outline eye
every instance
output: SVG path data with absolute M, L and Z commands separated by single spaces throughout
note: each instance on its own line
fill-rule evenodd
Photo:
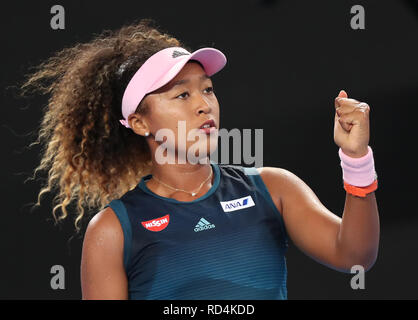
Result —
M 184 94 L 185 95 L 189 95 L 189 93 L 187 92 L 183 92 L 183 93 L 177 96 L 176 98 L 185 98 Z
M 189 93 L 187 91 L 175 97 L 177 98 L 184 99 L 188 96 L 189 96 Z M 207 87 L 204 91 L 205 91 L 210 94 L 213 93 L 214 93 L 214 88 L 210 86 L 211 87 Z
M 208 88 L 204 89 L 210 93 L 214 93 L 214 88 L 212 87 L 206 87 Z

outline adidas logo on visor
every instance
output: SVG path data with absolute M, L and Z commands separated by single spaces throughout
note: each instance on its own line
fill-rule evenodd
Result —
M 194 231 L 196 232 L 203 231 L 209 229 L 215 228 L 215 226 L 216 225 L 212 224 L 205 219 L 203 218 L 201 218 L 196 226 L 195 225 Z
M 189 55 L 189 53 L 179 51 L 175 50 L 174 50 L 172 54 L 172 58 L 175 58 L 182 55 Z

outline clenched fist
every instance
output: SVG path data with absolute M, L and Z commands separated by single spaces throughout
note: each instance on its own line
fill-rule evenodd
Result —
M 334 142 L 342 149 L 343 153 L 351 157 L 358 158 L 367 154 L 370 134 L 369 129 L 369 118 L 370 108 L 368 104 L 354 99 L 350 99 L 345 91 L 341 90 L 339 94 L 335 99 L 335 109 L 334 134 Z

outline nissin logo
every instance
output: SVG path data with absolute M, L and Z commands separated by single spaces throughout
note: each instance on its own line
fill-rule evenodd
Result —
M 250 207 L 255 206 L 255 204 L 251 196 L 247 196 L 242 198 L 236 199 L 230 201 L 226 201 L 220 202 L 221 205 L 224 211 L 225 212 L 229 212 L 244 209 Z
M 154 232 L 160 231 L 164 229 L 168 226 L 169 220 L 169 214 L 165 215 L 165 216 L 151 220 L 142 222 L 141 223 L 145 228 L 151 231 L 156 231 Z

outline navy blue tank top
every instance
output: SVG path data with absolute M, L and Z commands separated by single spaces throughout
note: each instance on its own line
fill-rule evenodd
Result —
M 214 176 L 214 183 L 206 194 L 192 201 L 186 202 L 159 196 L 146 187 L 145 182 L 152 177 L 151 174 L 142 177 L 138 185 L 118 199 L 113 200 L 104 207 L 110 206 L 118 217 L 124 233 L 124 265 L 128 280 L 129 299 L 177 300 L 190 299 L 208 300 L 241 299 L 287 299 L 287 289 L 286 285 L 287 273 L 285 254 L 288 248 L 288 238 L 283 220 L 257 170 L 240 166 L 217 164 L 211 160 Z

